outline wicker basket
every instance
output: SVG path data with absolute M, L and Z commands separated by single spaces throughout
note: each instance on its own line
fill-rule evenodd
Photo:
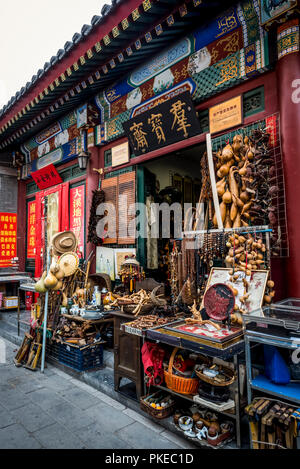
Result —
M 162 409 L 156 409 L 146 402 L 143 400 L 148 396 L 144 396 L 140 398 L 140 406 L 143 411 L 147 413 L 151 416 L 157 419 L 163 419 L 168 417 L 174 413 L 175 409 L 175 402 L 171 405 Z
M 178 376 L 173 374 L 172 370 L 175 356 L 179 348 L 174 348 L 169 361 L 168 371 L 164 371 L 164 375 L 167 388 L 171 390 L 180 394 L 188 395 L 192 395 L 197 394 L 199 384 L 199 380 L 196 378 L 186 378 Z
M 224 374 L 227 376 L 228 380 L 225 382 L 220 382 L 218 381 L 214 378 L 209 377 L 198 370 L 196 370 L 196 373 L 199 379 L 211 385 L 221 387 L 225 387 L 229 386 L 235 382 L 236 376 L 234 372 L 234 371 L 229 368 L 225 367 L 221 367 Z

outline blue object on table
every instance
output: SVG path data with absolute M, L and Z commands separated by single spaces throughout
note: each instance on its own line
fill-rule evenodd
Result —
M 278 384 L 288 384 L 290 381 L 290 372 L 288 367 L 277 348 L 273 346 L 268 345 L 264 345 L 265 374 L 273 383 Z

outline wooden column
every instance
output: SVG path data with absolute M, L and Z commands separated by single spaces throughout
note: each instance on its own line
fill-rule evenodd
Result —
M 278 28 L 278 54 L 279 59 L 276 66 L 278 89 L 281 134 L 286 196 L 286 208 L 288 228 L 290 256 L 286 263 L 286 273 L 287 295 L 290 297 L 296 297 L 300 298 L 300 65 L 299 38 L 297 46 L 296 35 L 289 34 L 288 28 L 291 26 L 291 21 Z M 289 36 L 289 41 L 295 42 L 296 46 L 296 51 L 291 53 L 284 49 L 284 42 L 280 40 L 280 33 L 286 31 L 285 37 Z

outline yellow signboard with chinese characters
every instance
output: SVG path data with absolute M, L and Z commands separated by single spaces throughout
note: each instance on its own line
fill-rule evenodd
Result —
M 209 117 L 210 133 L 213 134 L 242 124 L 243 119 L 242 112 L 242 99 L 241 95 L 236 97 L 212 107 L 209 110 Z
M 127 163 L 129 160 L 129 146 L 128 141 L 124 143 L 116 146 L 111 149 L 112 155 L 112 167 L 118 166 Z

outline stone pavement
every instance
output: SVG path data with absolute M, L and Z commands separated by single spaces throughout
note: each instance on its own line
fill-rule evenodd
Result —
M 33 372 L 24 368 L 16 368 L 13 362 L 13 358 L 16 353 L 16 346 L 5 340 L 6 350 L 6 363 L 0 365 L 0 449 L 37 449 L 41 448 L 54 449 L 101 449 L 181 449 L 196 448 L 192 444 L 180 438 L 127 407 L 95 389 L 79 381 L 50 365 L 46 369 L 44 374 Z

